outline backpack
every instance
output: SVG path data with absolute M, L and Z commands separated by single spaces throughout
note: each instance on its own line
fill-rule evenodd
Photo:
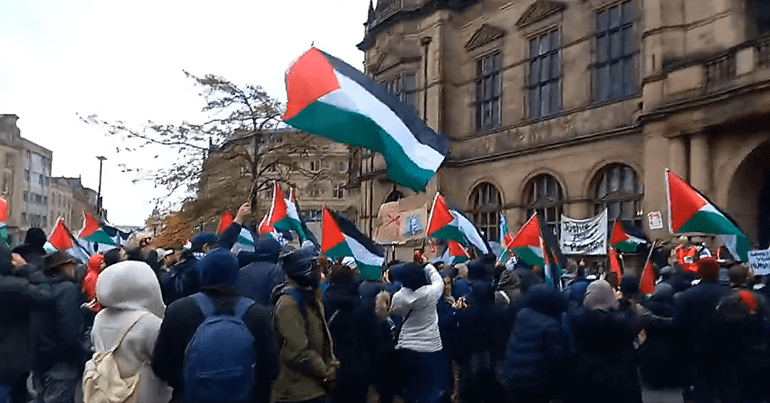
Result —
M 82 382 L 84 403 L 134 403 L 137 397 L 135 393 L 141 375 L 138 371 L 134 376 L 126 378 L 121 377 L 117 363 L 113 355 L 121 344 L 126 335 L 141 318 L 149 313 L 144 313 L 131 322 L 121 333 L 115 346 L 111 349 L 95 353 L 91 359 L 86 363 Z
M 256 380 L 257 362 L 253 336 L 242 319 L 255 302 L 247 298 L 241 298 L 235 306 L 233 315 L 218 313 L 211 299 L 203 293 L 197 293 L 191 297 L 198 305 L 205 318 L 186 347 L 184 360 L 183 379 L 185 390 L 185 398 L 188 403 L 243 402 L 250 400 Z

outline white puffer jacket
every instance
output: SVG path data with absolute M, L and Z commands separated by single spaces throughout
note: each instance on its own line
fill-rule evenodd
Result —
M 426 275 L 430 279 L 430 284 L 421 287 L 417 290 L 413 290 L 403 287 L 393 295 L 391 309 L 392 313 L 404 317 L 408 315 L 401 331 L 396 348 L 428 353 L 443 350 L 438 321 L 437 304 L 442 295 L 444 286 L 442 278 L 433 266 L 429 264 L 424 267 Z

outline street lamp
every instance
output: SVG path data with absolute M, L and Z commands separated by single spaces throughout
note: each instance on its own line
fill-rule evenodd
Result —
M 96 213 L 101 220 L 102 217 L 102 198 L 101 194 L 102 178 L 102 173 L 103 161 L 107 159 L 106 157 L 102 156 L 95 157 L 99 160 L 99 179 L 97 195 Z

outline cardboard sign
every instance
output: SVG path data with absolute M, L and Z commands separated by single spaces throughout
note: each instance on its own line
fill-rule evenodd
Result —
M 748 254 L 748 259 L 750 268 L 758 275 L 766 275 L 770 274 L 770 249 L 767 250 L 751 251 Z

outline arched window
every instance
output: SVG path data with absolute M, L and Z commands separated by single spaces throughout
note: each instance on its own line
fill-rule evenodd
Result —
M 608 211 L 608 219 L 611 225 L 615 220 L 629 221 L 641 229 L 643 215 L 642 202 L 644 191 L 643 182 L 632 167 L 622 164 L 611 164 L 602 169 L 595 180 L 594 201 L 595 213 L 599 213 L 606 207 Z
M 536 211 L 542 220 L 553 230 L 555 235 L 559 233 L 559 224 L 562 213 L 564 196 L 562 187 L 558 180 L 552 176 L 547 174 L 541 174 L 531 179 L 525 189 L 525 204 L 527 208 L 527 217 L 531 217 Z
M 475 187 L 471 194 L 470 203 L 471 208 L 470 213 L 477 227 L 482 231 L 489 241 L 499 241 L 499 226 L 500 214 L 502 210 L 502 202 L 499 190 L 493 185 L 489 183 L 481 183 Z
M 394 187 L 393 189 L 388 195 L 385 200 L 385 203 L 394 202 L 404 198 L 404 194 L 400 191 L 398 190 Z

